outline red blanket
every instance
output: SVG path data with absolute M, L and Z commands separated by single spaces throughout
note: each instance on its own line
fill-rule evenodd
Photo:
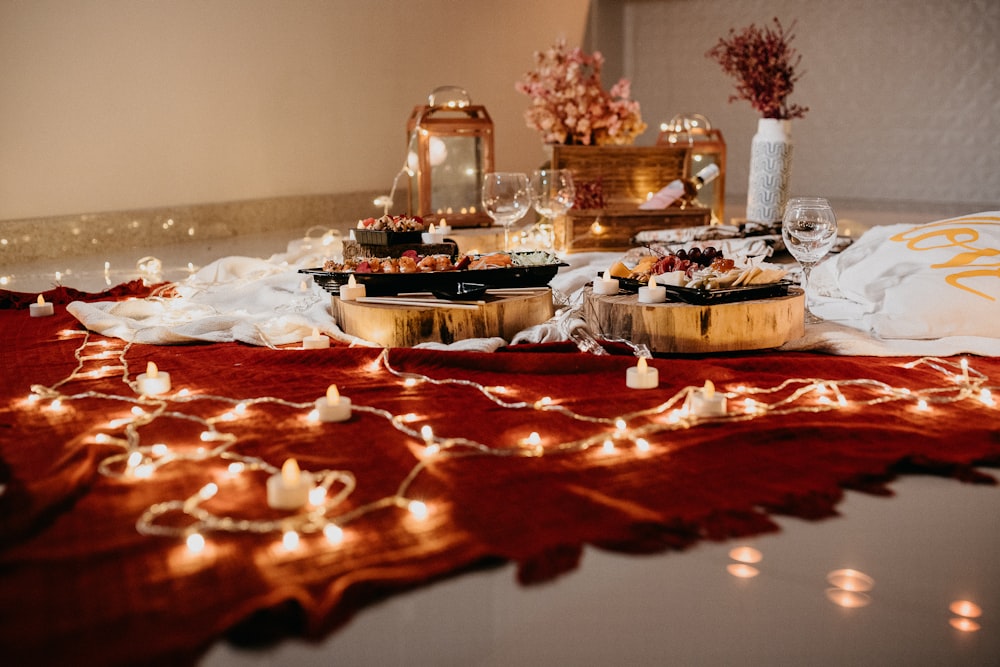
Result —
M 374 349 L 280 350 L 225 344 L 172 347 L 128 346 L 121 341 L 86 337 L 59 305 L 55 317 L 29 318 L 26 308 L 0 309 L 0 483 L 7 485 L 0 499 L 0 642 L 10 663 L 110 664 L 191 662 L 218 637 L 247 628 L 320 637 L 375 598 L 499 559 L 515 561 L 523 582 L 544 580 L 573 567 L 586 543 L 623 551 L 655 551 L 776 529 L 770 515 L 787 514 L 813 519 L 831 515 L 847 487 L 888 494 L 885 483 L 901 472 L 935 473 L 975 482 L 996 483 L 976 466 L 1000 465 L 1000 408 L 985 406 L 980 388 L 998 385 L 1000 358 L 971 358 L 967 384 L 956 359 L 910 364 L 914 360 L 763 353 L 653 359 L 661 377 L 658 390 L 627 390 L 624 374 L 636 362 L 623 347 L 604 357 L 586 355 L 564 345 L 526 346 L 492 354 L 391 350 L 383 360 Z M 291 456 L 306 470 L 350 471 L 357 486 L 328 516 L 342 521 L 343 540 L 333 545 L 321 534 L 303 533 L 294 549 L 284 546 L 281 528 L 262 534 L 239 532 L 238 520 L 279 520 L 287 515 L 266 506 L 265 471 L 235 473 L 229 466 L 253 457 L 275 467 Z M 232 532 L 207 531 L 205 551 L 192 554 L 182 537 L 141 534 L 136 524 L 159 503 L 187 500 L 211 482 L 219 492 L 199 506 L 214 517 L 233 517 Z M 686 421 L 663 403 L 707 379 L 731 396 L 731 419 L 704 423 Z M 138 406 L 119 361 L 126 361 L 130 380 L 153 360 L 188 397 L 171 397 L 153 419 L 154 403 Z M 123 453 L 157 444 L 191 459 L 162 464 L 148 477 L 103 475 L 126 470 Z M 356 407 L 345 423 L 314 423 L 307 418 L 311 403 L 335 383 Z M 744 414 L 746 396 L 775 409 L 758 417 Z M 157 518 L 154 525 L 177 528 L 192 518 L 178 514 Z M 207 422 L 233 440 L 203 440 Z M 803 379 L 774 392 L 750 394 L 753 389 L 777 388 L 791 378 Z M 425 519 L 407 511 L 411 501 L 423 502 Z M 436 437 L 463 440 L 427 440 L 419 431 L 426 424 Z M 235 407 L 238 400 L 251 402 L 241 415 Z M 427 448 L 445 444 L 436 457 Z

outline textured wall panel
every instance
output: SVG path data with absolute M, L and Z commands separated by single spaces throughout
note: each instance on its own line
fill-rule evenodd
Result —
M 641 143 L 653 142 L 658 124 L 683 111 L 703 112 L 724 133 L 729 149 L 728 192 L 745 193 L 751 140 L 756 127 L 756 115 L 747 102 L 727 103 L 733 84 L 705 54 L 729 29 L 779 18 L 786 26 L 797 20 L 795 45 L 802 55 L 803 76 L 790 99 L 811 108 L 804 119 L 795 121 L 791 194 L 852 198 L 1000 204 L 1000 3 L 996 0 L 840 0 L 831 4 L 796 0 L 650 0 L 619 3 L 624 18 L 621 48 L 611 40 L 597 43 L 633 82 L 633 96 L 640 101 L 650 128 Z

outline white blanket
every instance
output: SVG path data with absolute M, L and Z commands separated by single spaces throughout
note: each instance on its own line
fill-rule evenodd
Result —
M 280 346 L 298 343 L 315 329 L 343 343 L 371 345 L 341 331 L 332 318 L 329 295 L 297 270 L 321 265 L 323 258 L 289 245 L 289 252 L 266 259 L 233 256 L 217 260 L 172 287 L 177 296 L 94 303 L 74 302 L 67 308 L 84 326 L 99 333 L 139 343 L 162 344 L 235 341 L 255 345 Z M 903 231 L 892 228 L 874 228 L 849 249 L 816 268 L 812 275 L 821 302 L 813 310 L 829 320 L 819 325 L 807 325 L 805 336 L 782 347 L 786 350 L 810 350 L 845 355 L 899 356 L 922 355 L 945 356 L 962 353 L 1000 356 L 1000 328 L 963 332 L 961 326 L 937 337 L 890 337 L 874 327 L 880 320 L 880 308 L 893 307 L 866 272 L 874 270 L 869 265 L 883 266 L 875 253 L 887 243 L 886 239 Z M 511 343 L 527 343 L 572 340 L 586 348 L 591 340 L 579 313 L 583 286 L 621 257 L 622 253 L 576 253 L 565 257 L 567 264 L 551 282 L 560 311 L 551 321 L 520 332 Z M 507 344 L 501 338 L 465 340 L 449 345 L 426 343 L 419 347 L 491 351 Z M 949 294 L 918 299 L 926 307 L 913 317 L 925 318 L 939 311 L 934 299 L 950 300 Z M 994 289 L 1000 283 L 994 267 L 992 282 L 979 280 L 977 289 Z M 996 300 L 980 308 L 998 316 Z M 897 285 L 905 282 L 895 273 Z
M 866 354 L 939 355 L 966 353 L 1000 356 L 1000 212 L 987 212 L 918 225 L 902 224 L 872 228 L 844 252 L 819 265 L 811 274 L 811 291 L 816 297 L 811 310 L 828 322 L 808 332 L 804 339 L 791 344 L 809 347 L 811 338 L 823 338 L 834 353 L 852 329 L 868 336 L 873 351 Z

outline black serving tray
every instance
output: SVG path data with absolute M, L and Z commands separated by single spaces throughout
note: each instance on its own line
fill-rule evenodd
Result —
M 774 283 L 713 289 L 713 290 L 661 285 L 666 291 L 669 300 L 682 302 L 694 305 L 708 305 L 746 301 L 776 297 L 787 296 L 789 288 L 794 284 L 786 279 Z M 639 287 L 644 287 L 647 283 L 632 279 L 622 278 L 619 282 L 620 291 L 628 293 L 636 293 Z
M 422 241 L 422 235 L 425 230 L 398 232 L 383 230 L 373 230 L 357 228 L 353 230 L 355 240 L 359 243 L 364 245 L 381 246 L 401 245 L 402 244 L 420 244 Z
M 337 294 L 341 285 L 347 284 L 352 274 L 357 283 L 366 286 L 366 296 L 394 296 L 400 293 L 419 292 L 462 294 L 469 283 L 488 289 L 534 287 L 546 287 L 561 267 L 569 265 L 561 262 L 535 266 L 517 266 L 498 268 L 422 272 L 401 274 L 369 273 L 359 273 L 351 271 L 325 271 L 321 268 L 299 269 L 300 273 L 310 275 L 317 284 L 330 293 Z

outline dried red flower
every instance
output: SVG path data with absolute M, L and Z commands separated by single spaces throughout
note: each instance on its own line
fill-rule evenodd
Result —
M 720 63 L 724 72 L 736 79 L 736 94 L 730 96 L 729 101 L 746 100 L 765 118 L 788 119 L 802 118 L 809 108 L 794 104 L 789 105 L 787 100 L 801 74 L 796 72 L 802 57 L 792 46 L 794 21 L 786 32 L 778 19 L 774 17 L 772 26 L 760 28 L 753 24 L 738 32 L 731 28 L 727 38 L 722 38 L 705 56 Z

